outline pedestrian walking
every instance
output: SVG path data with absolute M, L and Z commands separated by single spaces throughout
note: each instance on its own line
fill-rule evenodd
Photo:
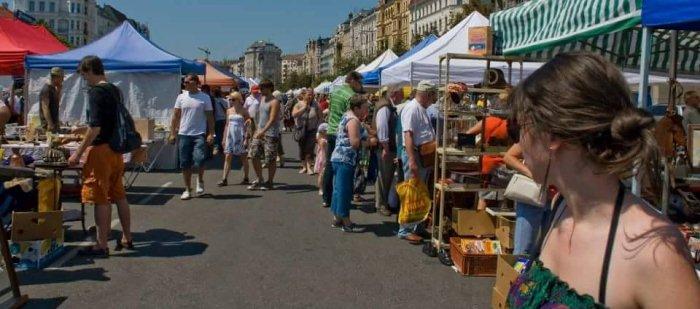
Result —
M 82 59 L 77 69 L 78 74 L 86 81 L 89 87 L 88 94 L 88 107 L 86 111 L 86 117 L 89 127 L 78 130 L 85 135 L 78 149 L 68 159 L 70 166 L 75 166 L 79 164 L 81 158 L 86 154 L 86 159 L 82 169 L 82 182 L 81 199 L 84 204 L 95 205 L 94 215 L 97 235 L 96 244 L 80 251 L 80 255 L 99 257 L 109 257 L 108 241 L 111 228 L 111 203 L 116 203 L 120 222 L 122 227 L 122 235 L 116 242 L 115 251 L 134 248 L 132 238 L 130 226 L 131 222 L 129 206 L 122 181 L 124 166 L 122 154 L 115 152 L 109 144 L 115 131 L 120 129 L 119 122 L 116 122 L 118 105 L 123 104 L 121 91 L 113 84 L 107 81 L 101 59 L 95 56 L 87 56 Z
M 278 146 L 280 134 L 279 122 L 281 102 L 272 95 L 274 88 L 274 84 L 269 80 L 264 80 L 260 85 L 261 99 L 255 115 L 256 131 L 251 142 L 249 154 L 253 161 L 253 167 L 258 179 L 247 189 L 251 190 L 269 190 L 273 188 L 274 179 L 276 168 L 276 160 L 278 153 Z M 266 182 L 262 174 L 262 168 L 263 159 L 266 164 L 268 171 L 268 179 Z
M 252 121 L 247 111 L 243 106 L 243 100 L 242 95 L 238 92 L 233 92 L 227 98 L 232 106 L 226 111 L 227 121 L 224 128 L 224 134 L 223 143 L 225 158 L 222 180 L 216 185 L 220 187 L 228 185 L 228 175 L 232 166 L 232 160 L 236 157 L 240 160 L 244 167 L 244 176 L 240 184 L 249 184 L 248 173 L 248 167 L 246 147 L 249 142 L 249 137 L 246 133 L 246 128 Z
M 210 97 L 198 89 L 199 77 L 195 74 L 188 74 L 185 78 L 185 91 L 177 97 L 173 113 L 169 143 L 174 144 L 177 140 L 180 167 L 182 171 L 186 189 L 181 196 L 181 200 L 189 200 L 192 196 L 191 180 L 193 171 L 197 171 L 195 197 L 200 196 L 205 193 L 204 184 L 204 164 L 208 155 L 208 146 L 214 142 L 214 123 L 213 108 Z
M 307 173 L 312 176 L 315 173 L 313 167 L 313 159 L 316 143 L 316 133 L 320 119 L 319 120 L 320 113 L 318 105 L 314 100 L 312 92 L 306 89 L 301 92 L 298 101 L 293 108 L 292 115 L 295 119 L 294 138 L 299 146 L 301 166 L 300 174 Z
M 227 123 L 227 111 L 230 107 L 227 99 L 223 97 L 222 91 L 217 88 L 212 91 L 213 94 L 214 104 L 215 132 L 215 141 L 214 145 L 213 154 L 215 155 L 224 150 L 223 145 L 224 128 Z

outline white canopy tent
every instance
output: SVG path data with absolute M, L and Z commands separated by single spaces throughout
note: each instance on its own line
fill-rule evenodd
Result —
M 359 71 L 358 72 L 364 69 L 365 67 L 366 69 L 366 65 L 364 64 L 362 64 L 356 68 L 355 71 Z
M 362 68 L 358 68 L 356 71 L 359 73 L 363 73 L 367 72 L 372 71 L 380 67 L 390 63 L 399 58 L 391 49 L 387 49 L 387 50 L 371 62 Z
M 461 22 L 431 44 L 413 55 L 394 65 L 383 70 L 381 81 L 382 85 L 395 85 L 416 84 L 423 79 L 438 83 L 439 77 L 439 57 L 447 53 L 458 53 L 465 54 L 468 50 L 468 30 L 472 27 L 481 27 L 489 25 L 489 20 L 478 12 L 473 12 Z M 452 60 L 450 68 L 451 80 L 464 82 L 468 84 L 474 84 L 482 81 L 486 62 L 481 60 Z M 527 76 L 542 65 L 537 63 L 523 63 L 523 75 Z M 497 68 L 507 72 L 508 67 L 506 63 L 500 62 L 491 62 L 491 68 Z M 512 83 L 518 83 L 518 75 L 519 65 L 513 64 L 514 75 Z
M 394 65 L 383 70 L 381 80 L 382 86 L 389 85 L 414 85 L 423 80 L 429 80 L 435 83 L 439 83 L 439 57 L 447 53 L 466 53 L 468 48 L 468 29 L 472 27 L 489 26 L 489 20 L 479 13 L 474 12 L 453 28 L 430 45 L 422 50 Z M 468 84 L 473 84 L 482 82 L 484 70 L 487 64 L 482 60 L 452 60 L 450 68 L 450 80 L 464 82 Z M 524 62 L 523 67 L 523 78 L 528 76 L 544 64 L 537 62 Z M 629 84 L 638 84 L 640 79 L 638 72 L 623 72 Z M 513 64 L 512 84 L 518 84 L 520 76 L 518 63 Z M 506 63 L 493 61 L 490 68 L 497 68 L 503 70 L 507 74 L 508 67 Z M 700 80 L 688 78 L 689 79 L 679 79 L 680 83 L 698 84 Z M 650 76 L 651 81 L 661 83 L 666 81 L 666 77 Z
M 314 87 L 314 92 L 317 93 L 322 94 L 326 94 L 330 92 L 331 81 L 324 81 L 323 82 L 319 84 L 315 89 Z

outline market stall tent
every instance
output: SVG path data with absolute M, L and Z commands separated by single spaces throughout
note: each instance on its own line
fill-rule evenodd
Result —
M 473 12 L 461 22 L 428 46 L 386 69 L 381 72 L 381 85 L 413 85 L 422 80 L 428 80 L 437 84 L 439 80 L 439 57 L 447 53 L 468 53 L 468 28 L 489 26 L 489 20 L 478 12 Z M 451 80 L 464 82 L 468 84 L 474 84 L 482 81 L 486 65 L 484 60 L 457 60 L 452 63 L 450 68 Z M 528 75 L 539 67 L 540 63 L 524 63 L 523 67 L 524 75 Z M 508 67 L 506 63 L 492 62 L 490 67 L 500 69 L 507 73 Z M 517 83 L 519 74 L 515 73 L 513 77 L 513 83 Z M 518 66 L 514 66 L 514 71 L 520 70 Z
M 19 20 L 12 18 L 0 18 L 0 75 L 12 75 L 19 76 L 24 74 L 24 63 L 26 55 L 41 55 L 62 52 L 69 49 L 64 45 L 45 28 L 41 26 L 27 24 Z
M 643 34 L 643 30 L 640 24 L 644 12 L 648 11 L 648 17 L 658 22 L 662 16 L 672 17 L 660 11 L 661 7 L 677 10 L 675 15 L 686 15 L 672 18 L 683 26 L 683 20 L 690 19 L 697 14 L 698 0 L 652 1 L 645 1 L 642 8 L 640 0 L 621 0 L 613 2 L 606 0 L 532 0 L 524 3 L 514 8 L 494 13 L 489 17 L 494 34 L 501 43 L 500 47 L 505 55 L 520 55 L 536 61 L 547 61 L 559 53 L 570 51 L 587 51 L 601 54 L 621 68 L 638 69 L 640 65 Z M 700 73 L 700 36 L 697 32 L 687 31 L 679 39 L 678 69 L 680 74 L 695 75 Z M 651 33 L 649 45 L 651 57 L 649 67 L 651 71 L 667 72 L 670 64 L 670 29 L 656 29 Z
M 207 61 L 202 62 L 206 65 L 205 74 L 199 76 L 200 82 L 211 86 L 226 87 L 232 87 L 236 85 L 243 88 L 248 89 L 248 82 L 241 78 L 233 74 L 227 72 L 219 68 Z
M 60 109 L 60 116 L 62 121 L 75 122 L 84 121 L 87 100 L 86 83 L 74 72 L 82 58 L 89 55 L 95 55 L 102 59 L 109 81 L 117 85 L 123 93 L 125 104 L 134 118 L 153 118 L 160 123 L 168 123 L 176 97 L 180 92 L 181 75 L 187 73 L 204 74 L 205 65 L 197 62 L 183 59 L 165 51 L 144 37 L 132 27 L 130 23 L 124 21 L 122 25 L 103 37 L 83 47 L 62 53 L 43 56 L 27 56 L 26 61 L 28 76 L 30 114 L 38 114 L 38 98 L 40 90 L 48 81 L 48 73 L 51 67 L 61 67 L 67 72 L 63 87 Z
M 388 64 L 397 59 L 398 57 L 391 49 L 387 49 L 386 51 L 376 58 L 371 62 L 365 66 L 356 70 L 359 73 L 365 73 L 371 71 Z
M 382 70 L 392 66 L 411 56 L 429 45 L 438 38 L 434 34 L 430 34 L 430 35 L 426 37 L 401 56 L 394 60 L 386 64 L 382 65 L 375 69 L 362 73 L 363 77 L 363 85 L 379 85 L 379 82 Z

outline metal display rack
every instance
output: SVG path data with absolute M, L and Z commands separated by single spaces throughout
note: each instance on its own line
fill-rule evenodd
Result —
M 481 168 L 483 155 L 501 155 L 507 151 L 507 147 L 489 147 L 483 142 L 471 149 L 459 149 L 452 147 L 448 147 L 448 122 L 469 119 L 473 119 L 477 116 L 485 117 L 493 114 L 487 109 L 471 111 L 448 110 L 450 97 L 445 93 L 443 97 L 443 102 L 439 111 L 442 118 L 442 125 L 438 120 L 438 126 L 442 128 L 438 135 L 438 146 L 435 157 L 435 168 L 439 167 L 441 171 L 434 171 L 434 183 L 432 213 L 431 241 L 426 245 L 432 248 L 424 248 L 425 253 L 432 256 L 438 256 L 443 263 L 448 264 L 446 260 L 450 260 L 450 255 L 445 249 L 449 248 L 449 243 L 444 243 L 443 238 L 445 227 L 445 195 L 452 192 L 476 192 L 495 191 L 503 193 L 506 189 L 490 188 L 485 188 L 481 185 L 461 184 L 448 184 L 444 183 L 448 176 L 447 164 L 450 160 L 449 157 L 478 157 L 479 172 Z M 512 84 L 512 77 L 513 63 L 520 63 L 520 78 L 522 78 L 523 70 L 523 58 L 496 56 L 477 56 L 465 54 L 448 53 L 439 57 L 439 83 L 440 89 L 446 90 L 451 81 L 450 70 L 451 60 L 485 60 L 486 64 L 485 71 L 485 80 L 491 68 L 491 62 L 504 62 L 508 64 L 507 82 Z M 491 88 L 486 87 L 482 88 L 469 88 L 466 93 L 477 94 L 499 94 L 505 92 L 505 89 Z M 486 121 L 482 121 L 482 140 Z M 443 78 L 443 68 L 446 72 Z M 434 226 L 437 222 L 437 232 Z M 436 199 L 436 195 L 440 196 Z

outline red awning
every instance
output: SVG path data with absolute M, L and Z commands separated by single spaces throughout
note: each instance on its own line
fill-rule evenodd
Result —
M 29 54 L 36 54 L 43 55 L 67 51 L 69 49 L 65 46 L 46 29 L 42 26 L 38 26 L 30 25 L 16 19 L 6 18 L 0 18 L 0 75 L 22 75 L 24 72 L 24 64 L 25 56 Z

